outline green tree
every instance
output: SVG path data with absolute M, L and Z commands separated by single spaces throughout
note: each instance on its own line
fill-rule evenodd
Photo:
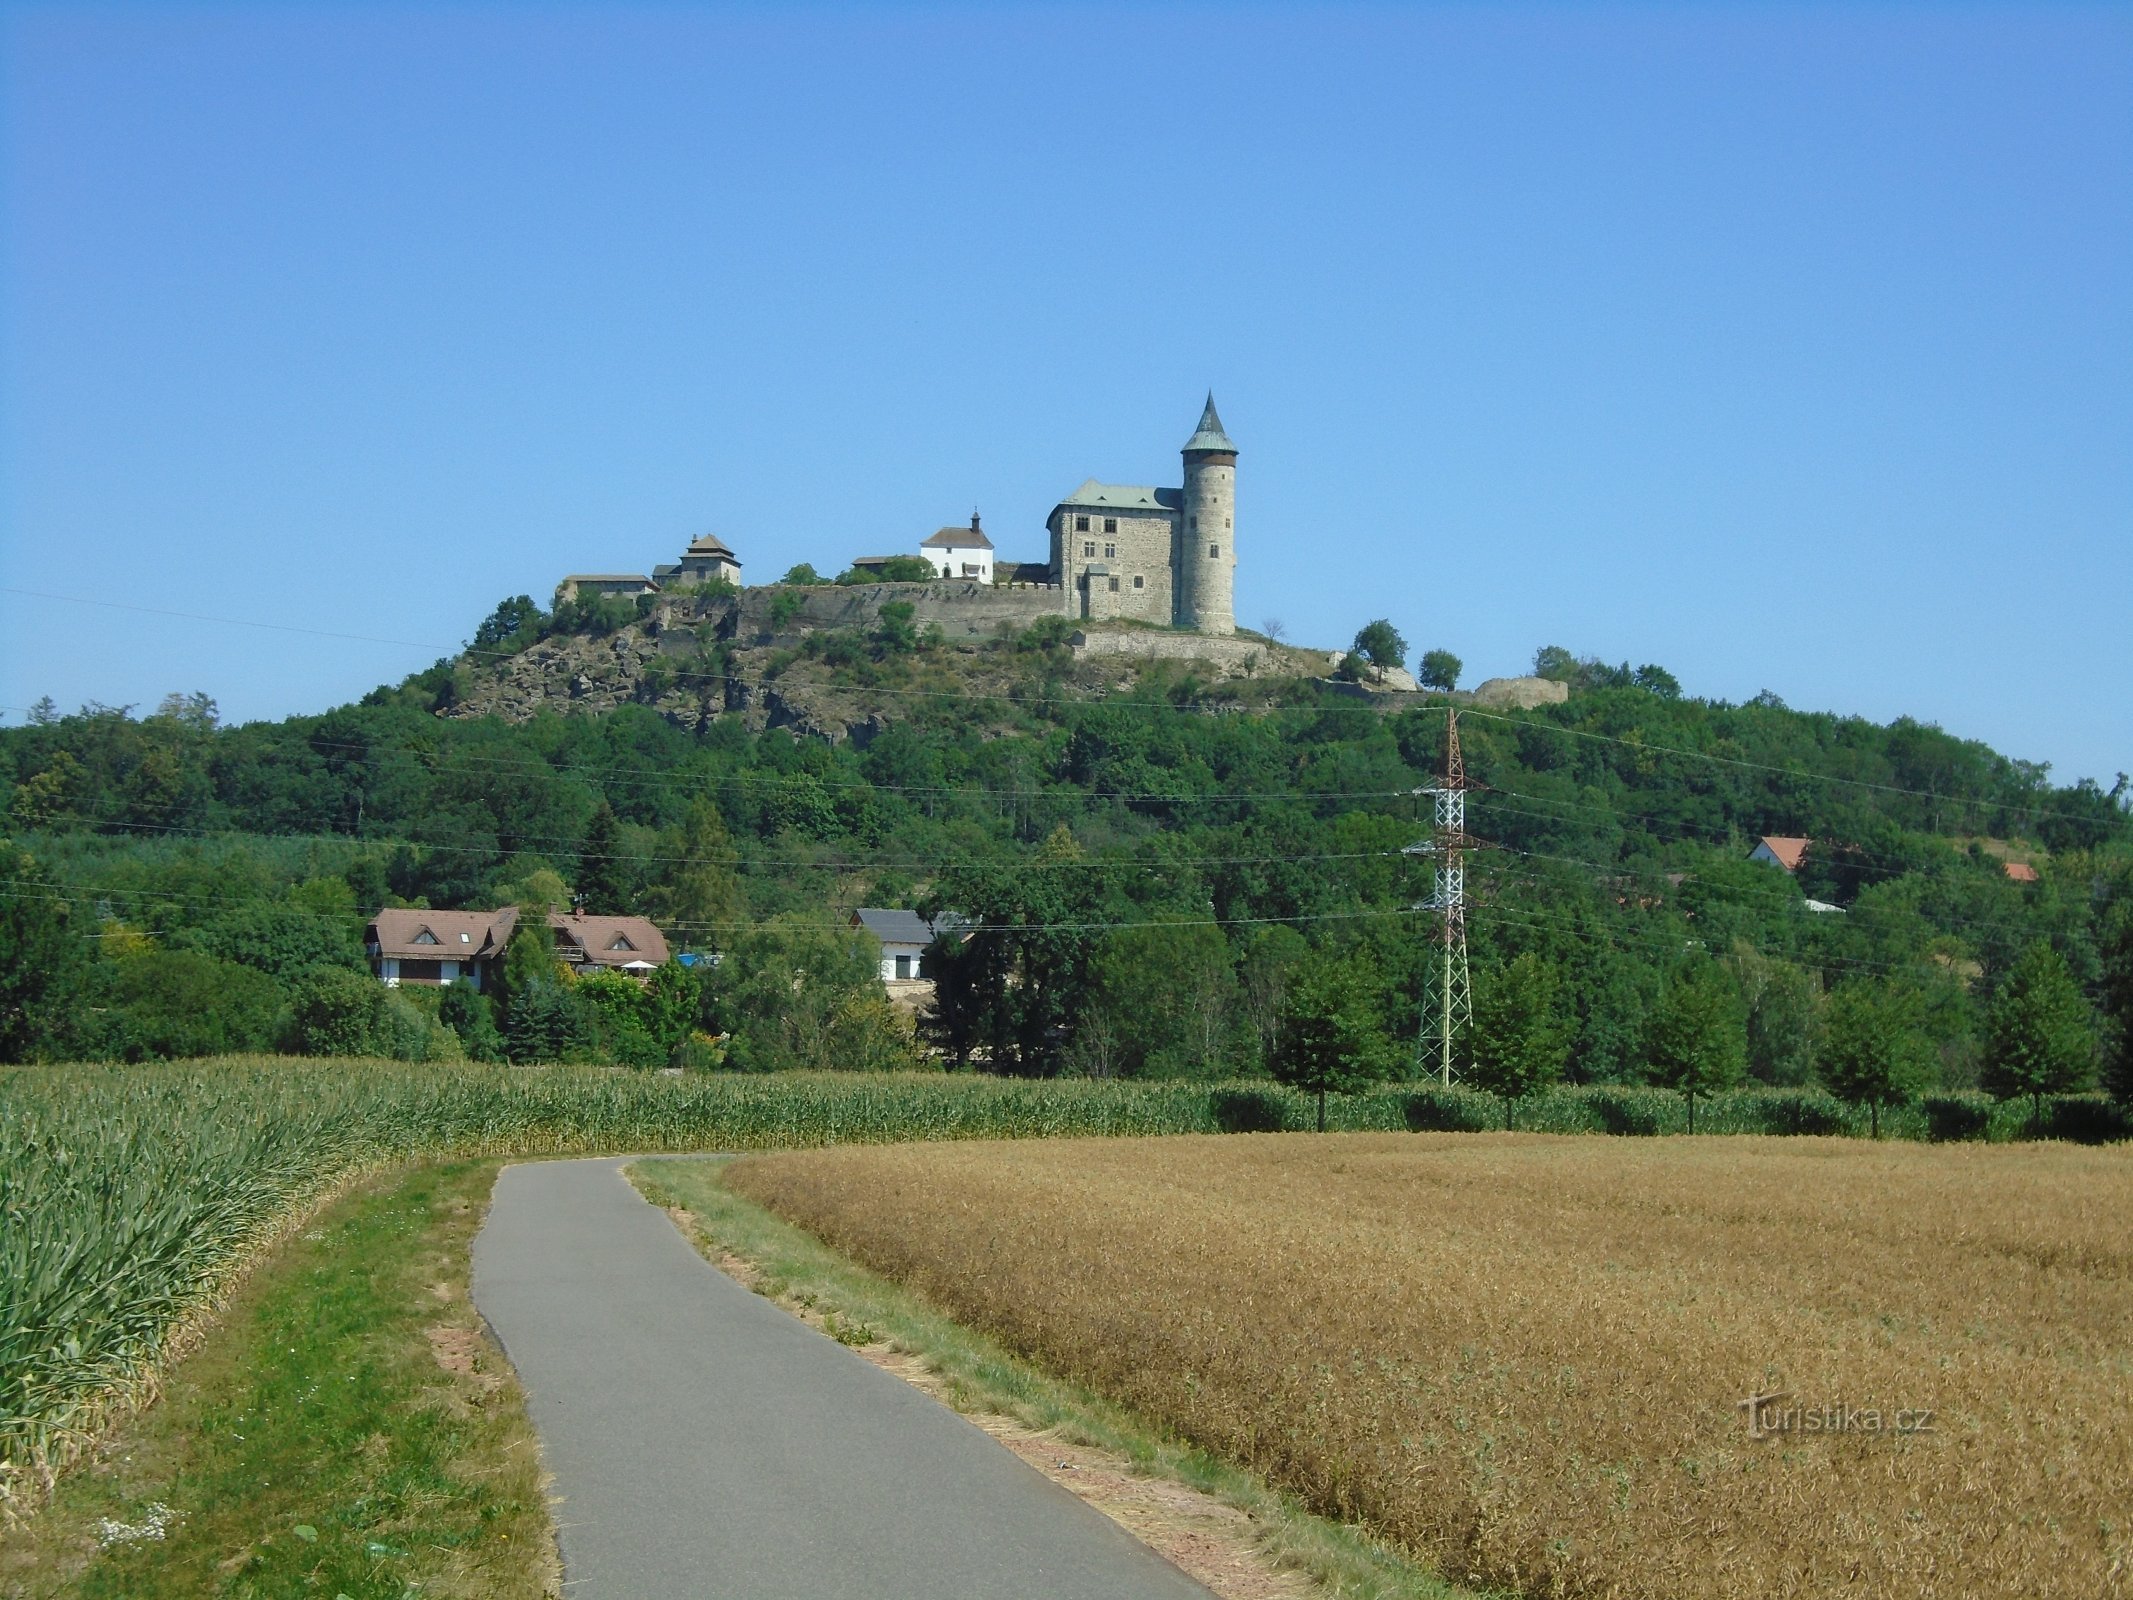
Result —
M 899 555 L 886 558 L 877 568 L 849 568 L 837 577 L 836 584 L 848 586 L 882 583 L 919 583 L 935 581 L 939 578 L 938 569 L 924 557 Z
M 781 584 L 792 586 L 816 586 L 829 582 L 810 563 L 802 562 L 791 567 L 780 580 Z
M 1307 940 L 1292 927 L 1275 923 L 1255 930 L 1238 960 L 1237 974 L 1241 1012 L 1254 1050 L 1253 1059 L 1259 1070 L 1266 1070 L 1278 1051 L 1282 1017 L 1289 985 L 1296 968 L 1311 955 Z
M 304 974 L 293 987 L 286 1041 L 289 1049 L 304 1055 L 354 1058 L 387 1057 L 395 1054 L 389 990 L 369 975 L 337 968 L 319 967 Z
M 1557 1002 L 1559 983 L 1554 967 L 1528 952 L 1494 973 L 1485 973 L 1475 990 L 1469 1081 L 1476 1087 L 1499 1096 L 1503 1101 L 1506 1130 L 1513 1126 L 1515 1105 L 1520 1099 L 1557 1081 L 1568 1055 L 1568 1031 L 1560 1015 Z
M 1775 1086 L 1794 1087 L 1810 1081 L 1821 1024 L 1822 995 L 1815 975 L 1790 962 L 1762 955 L 1745 937 L 1737 937 L 1725 960 L 1746 1006 L 1746 1050 L 1749 1075 Z
M 2096 1042 L 2093 1013 L 2057 951 L 2041 939 L 2024 950 L 2000 986 L 1988 1016 L 1982 1083 L 1996 1098 L 2032 1097 L 2032 1131 L 2041 1130 L 2043 1096 L 2079 1092 L 2093 1082 Z
M 635 863 L 628 858 L 620 823 L 608 802 L 604 798 L 595 807 L 588 822 L 575 875 L 577 891 L 588 911 L 596 915 L 628 915 L 634 907 L 637 883 Z
M 1104 938 L 1092 961 L 1092 1005 L 1085 1010 L 1077 1040 L 1081 1065 L 1093 1075 L 1136 1077 L 1232 1077 L 1233 1034 L 1238 1020 L 1236 983 L 1228 943 L 1218 927 L 1206 922 L 1164 922 L 1157 926 L 1116 929 Z
M 596 971 L 585 973 L 572 987 L 572 996 L 592 1027 L 599 1053 L 606 1059 L 622 1066 L 645 1068 L 665 1066 L 671 1047 L 662 1048 L 651 1027 L 646 989 L 625 973 Z
M 465 983 L 455 983 L 442 990 L 439 1003 L 439 1020 L 450 1027 L 461 1042 L 469 1059 L 484 1063 L 501 1063 L 507 1059 L 503 1035 L 497 1027 L 493 1007 L 487 998 Z
M 502 601 L 478 627 L 470 646 L 475 651 L 513 651 L 533 642 L 544 619 L 540 608 L 529 596 L 520 595 Z
M 1924 998 L 1916 989 L 1903 984 L 1857 977 L 1838 986 L 1828 998 L 1817 1070 L 1822 1081 L 1841 1101 L 1870 1108 L 1870 1134 L 1878 1139 L 1881 1109 L 1913 1100 L 1936 1076 L 1937 1058 L 1924 1029 Z
M 73 920 L 74 905 L 58 891 L 30 855 L 0 840 L 0 1063 L 26 1061 L 69 1031 L 70 1015 L 86 967 L 86 955 Z
M 1402 666 L 1406 658 L 1407 646 L 1403 637 L 1388 619 L 1372 620 L 1359 630 L 1354 639 L 1353 651 L 1371 665 L 1381 681 L 1385 671 Z
M 879 650 L 886 654 L 906 654 L 918 648 L 919 638 L 914 622 L 915 606 L 909 601 L 891 601 L 880 607 L 878 623 L 873 635 L 873 641 Z
M 1382 1028 L 1369 975 L 1353 960 L 1319 954 L 1304 963 L 1293 976 L 1284 1003 L 1280 1044 L 1272 1063 L 1273 1076 L 1283 1084 L 1317 1096 L 1317 1131 L 1324 1132 L 1327 1093 L 1356 1093 L 1390 1076 L 1394 1063 L 1394 1048 Z
M 2106 917 L 2101 952 L 2103 967 L 2102 1010 L 2108 1032 L 2106 1040 L 2107 1085 L 2116 1100 L 2133 1105 L 2133 894 L 2122 893 Z
M 858 1002 L 881 994 L 878 941 L 860 931 L 796 915 L 780 917 L 737 933 L 728 943 L 711 982 L 710 1012 L 717 1029 L 729 1035 L 728 1062 L 743 1071 L 830 1070 L 848 1066 L 854 1057 L 878 1062 L 877 1040 L 864 1035 L 882 1016 Z
M 1463 666 L 1461 659 L 1448 650 L 1434 649 L 1425 653 L 1421 658 L 1417 675 L 1419 681 L 1425 686 L 1449 692 L 1456 688 Z
M 192 950 L 150 948 L 112 963 L 110 998 L 117 1016 L 110 1020 L 118 1053 L 130 1060 L 171 1059 L 271 1050 L 283 1004 L 283 990 L 271 979 L 251 969 Z
M 592 1022 L 571 987 L 553 975 L 541 975 L 525 981 L 513 989 L 505 1032 L 506 1057 L 517 1064 L 585 1060 L 593 1055 L 597 1041 Z
M 1745 1074 L 1744 1014 L 1738 992 L 1725 970 L 1706 956 L 1685 963 L 1674 973 L 1652 1014 L 1646 1033 L 1647 1068 L 1653 1080 L 1682 1094 L 1686 1102 L 1689 1132 L 1693 1133 L 1696 1100 L 1736 1086 Z
M 647 894 L 652 916 L 685 948 L 719 951 L 746 920 L 746 909 L 735 867 L 738 857 L 720 811 L 708 797 L 693 799 L 680 826 L 661 834 L 658 852 L 663 859 L 664 881 L 653 884 Z
M 1533 661 L 1532 676 L 1569 683 L 1578 676 L 1579 662 L 1566 648 L 1550 644 L 1537 650 Z
M 361 973 L 367 970 L 353 921 L 319 914 L 291 905 L 254 900 L 220 914 L 206 926 L 185 936 L 185 942 L 223 959 L 238 962 L 288 985 L 312 967 L 326 965 Z
M 1665 668 L 1652 664 L 1646 664 L 1635 669 L 1632 680 L 1636 687 L 1665 699 L 1674 700 L 1680 698 L 1681 690 L 1678 680 Z

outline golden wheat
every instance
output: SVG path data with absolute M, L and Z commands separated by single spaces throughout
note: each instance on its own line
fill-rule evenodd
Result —
M 1363 1521 L 1465 1580 L 1543 1594 L 1692 1597 L 1830 1594 L 2103 1596 L 2133 1593 L 2133 1151 L 2056 1146 L 1927 1148 L 1835 1140 L 1707 1139 L 1645 1144 L 1546 1136 L 1348 1135 L 849 1148 L 741 1161 L 733 1185 L 1064 1374 L 1089 1383 L 1297 1492 L 1323 1514 Z M 1770 1394 L 1756 1431 L 1739 1401 Z

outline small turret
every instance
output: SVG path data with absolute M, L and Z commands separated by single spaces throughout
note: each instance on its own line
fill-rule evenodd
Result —
M 1233 597 L 1235 555 L 1233 527 L 1236 447 L 1224 430 L 1210 391 L 1198 427 L 1184 447 L 1183 525 L 1179 534 L 1177 622 L 1202 633 L 1227 637 L 1235 632 Z

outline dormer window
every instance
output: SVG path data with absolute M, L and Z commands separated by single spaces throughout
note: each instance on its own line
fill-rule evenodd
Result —
M 626 936 L 618 933 L 611 941 L 607 947 L 609 951 L 623 951 L 634 952 L 636 948 Z
M 440 942 L 431 931 L 425 927 L 419 931 L 411 942 L 416 945 L 435 945 Z

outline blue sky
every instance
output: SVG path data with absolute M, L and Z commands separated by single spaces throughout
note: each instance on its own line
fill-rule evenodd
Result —
M 1540 644 L 1669 667 L 1692 693 L 1934 722 L 2075 778 L 2133 768 L 2133 9 L 2122 6 L 761 7 L 757 6 L 7 6 L 0 26 L 0 587 L 410 641 L 330 640 L 0 593 L 0 704 L 140 703 L 200 688 L 237 719 L 325 708 L 445 654 L 506 594 L 545 595 L 567 570 L 647 570 L 708 528 L 737 548 L 753 580 L 901 548 L 980 507 L 1004 555 L 1042 558 L 1047 510 L 1085 476 L 1169 484 L 1208 387 L 1240 447 L 1237 615 L 1330 646 L 1376 615 L 1465 658 L 1468 680 L 1523 670 Z

